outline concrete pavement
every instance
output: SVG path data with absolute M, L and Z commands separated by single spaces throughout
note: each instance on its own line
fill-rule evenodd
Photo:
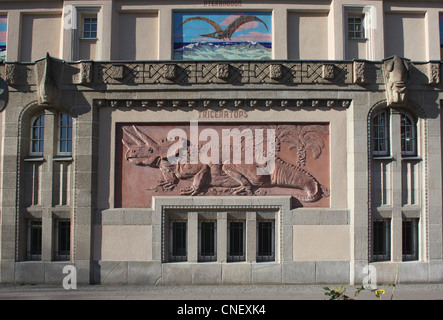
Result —
M 117 286 L 101 285 L 79 286 L 75 289 L 66 290 L 61 286 L 27 285 L 0 285 L 0 300 L 187 300 L 191 301 L 216 300 L 326 300 L 330 298 L 325 296 L 323 286 L 333 287 L 329 285 L 212 285 L 200 286 L 196 285 L 188 286 L 157 285 L 147 286 Z M 393 295 L 393 300 L 443 300 L 443 284 L 398 284 Z M 358 295 L 358 300 L 377 300 L 374 294 L 368 291 L 363 291 Z M 394 287 L 378 286 L 387 292 L 382 296 L 382 300 L 390 300 Z M 346 286 L 346 295 L 353 297 L 357 287 Z

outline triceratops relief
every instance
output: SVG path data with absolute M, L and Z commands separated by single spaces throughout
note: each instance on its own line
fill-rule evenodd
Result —
M 329 196 L 329 150 L 329 125 L 301 125 L 289 124 L 263 125 L 247 124 L 238 126 L 217 124 L 195 127 L 188 128 L 184 126 L 128 125 L 121 125 L 122 143 L 122 179 L 121 192 L 129 197 L 136 196 L 124 190 L 127 188 L 139 193 L 139 197 L 165 194 L 198 196 L 205 195 L 290 195 L 305 203 L 313 203 Z M 136 169 L 138 173 L 132 173 Z
M 410 66 L 410 61 L 399 57 L 400 56 L 394 56 L 384 61 L 383 67 L 383 71 L 386 89 L 386 93 L 387 101 L 388 106 L 404 106 L 407 102 L 407 95 L 409 78 Z

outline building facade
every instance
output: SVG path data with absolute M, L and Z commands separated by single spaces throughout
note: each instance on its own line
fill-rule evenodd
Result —
M 279 283 L 283 284 L 360 283 L 369 278 L 380 283 L 443 282 L 442 160 L 441 77 L 440 22 L 443 16 L 443 1 L 333 0 L 305 1 L 191 1 L 49 0 L 45 1 L 0 1 L 1 98 L 0 127 L 0 283 L 63 283 L 65 265 L 74 266 L 79 284 L 176 284 Z

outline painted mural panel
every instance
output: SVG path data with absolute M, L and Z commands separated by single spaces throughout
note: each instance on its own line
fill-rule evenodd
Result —
M 174 60 L 240 60 L 244 59 L 259 60 L 272 59 L 272 16 L 270 12 L 200 12 L 196 13 L 186 12 L 175 12 L 174 17 Z
M 5 15 L 0 15 L 0 61 L 5 61 L 6 57 L 6 48 L 7 30 L 7 16 Z
M 310 124 L 260 124 L 252 123 L 230 124 L 209 124 L 199 123 L 195 126 L 191 124 L 122 124 L 116 126 L 115 197 L 115 207 L 131 208 L 152 207 L 152 196 L 253 196 L 286 195 L 292 196 L 293 207 L 329 207 L 329 166 L 329 125 L 320 123 Z M 174 161 L 174 156 L 183 155 L 182 161 Z

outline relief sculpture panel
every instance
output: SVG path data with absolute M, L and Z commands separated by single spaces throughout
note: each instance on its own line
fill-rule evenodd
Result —
M 251 196 L 292 195 L 294 207 L 329 207 L 330 166 L 329 161 L 329 125 L 321 123 L 311 124 L 258 124 L 254 123 L 234 124 L 205 124 L 195 123 L 174 125 L 160 124 L 117 124 L 116 131 L 115 206 L 132 208 L 137 207 L 152 207 L 152 196 L 203 196 L 207 195 L 238 196 Z

